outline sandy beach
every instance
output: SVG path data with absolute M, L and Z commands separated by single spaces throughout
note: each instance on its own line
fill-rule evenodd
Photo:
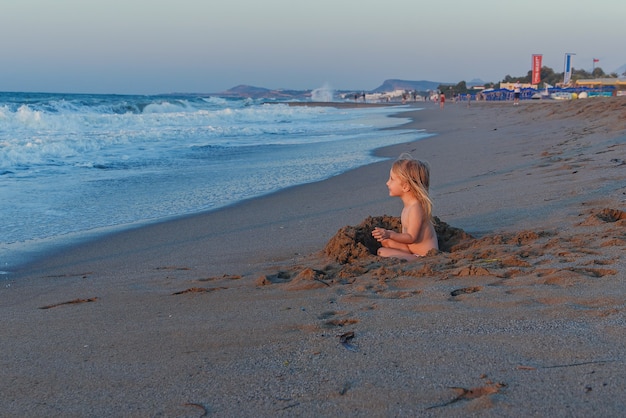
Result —
M 322 182 L 300 186 L 214 212 L 194 215 L 122 232 L 46 255 L 0 282 L 0 314 L 3 319 L 0 378 L 0 416 L 273 417 L 504 416 L 621 417 L 626 406 L 626 260 L 626 97 L 563 101 L 532 101 L 520 103 L 447 103 L 443 110 L 431 102 L 398 116 L 412 120 L 402 128 L 421 129 L 433 136 L 378 151 L 389 160 L 363 167 Z M 372 256 L 371 227 L 381 224 L 395 225 L 402 202 L 389 196 L 385 184 L 393 158 L 407 151 L 431 164 L 431 190 L 441 250 L 409 263 Z

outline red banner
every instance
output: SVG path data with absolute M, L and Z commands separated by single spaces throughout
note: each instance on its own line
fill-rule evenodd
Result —
M 540 83 L 541 79 L 541 74 L 540 74 L 542 66 L 542 55 L 540 54 L 534 54 L 532 57 L 532 79 L 531 84 L 535 85 Z

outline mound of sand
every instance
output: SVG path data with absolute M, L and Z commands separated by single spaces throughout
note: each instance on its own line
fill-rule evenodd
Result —
M 371 255 L 376 255 L 381 245 L 377 240 L 372 237 L 371 232 L 376 227 L 393 230 L 399 232 L 401 228 L 400 218 L 385 215 L 376 217 L 368 217 L 357 226 L 346 226 L 341 228 L 330 240 L 324 248 L 324 253 L 339 263 L 346 264 Z M 435 228 L 438 238 L 439 247 L 440 251 L 452 252 L 456 246 L 472 239 L 472 236 L 461 229 L 453 227 L 442 221 L 438 218 L 434 217 Z

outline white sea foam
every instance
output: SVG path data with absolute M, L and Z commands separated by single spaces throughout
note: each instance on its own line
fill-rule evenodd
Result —
M 330 85 L 326 84 L 324 86 L 313 90 L 311 94 L 311 100 L 319 102 L 332 102 L 334 99 L 334 91 Z

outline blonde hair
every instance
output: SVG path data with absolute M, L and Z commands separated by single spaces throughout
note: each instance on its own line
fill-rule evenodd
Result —
M 393 164 L 391 170 L 400 180 L 408 184 L 412 193 L 419 201 L 428 218 L 432 223 L 432 211 L 433 203 L 429 196 L 430 168 L 428 163 L 416 159 L 408 153 L 403 153 Z

